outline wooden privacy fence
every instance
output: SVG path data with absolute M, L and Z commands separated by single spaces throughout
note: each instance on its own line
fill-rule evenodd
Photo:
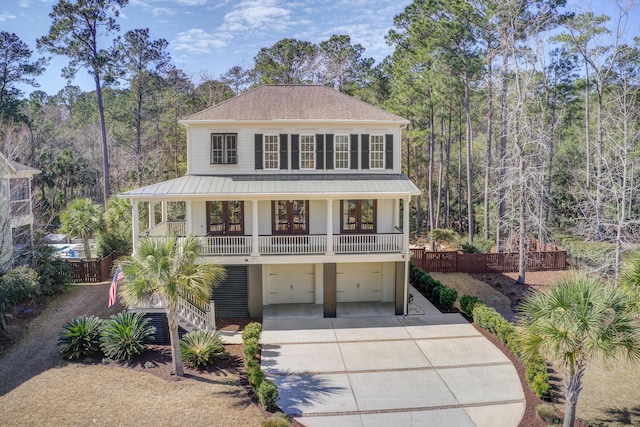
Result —
M 428 272 L 439 272 L 446 273 L 451 272 L 474 273 L 495 273 L 518 272 L 519 253 L 497 253 L 479 254 L 475 253 L 467 254 L 455 252 L 433 252 L 427 251 L 423 248 L 411 248 L 411 261 L 417 266 Z M 566 269 L 566 251 L 549 251 L 545 252 L 527 252 L 527 271 L 550 271 Z
M 74 283 L 95 283 L 110 280 L 113 274 L 112 269 L 114 261 L 122 254 L 113 251 L 110 255 L 100 260 L 86 260 L 64 259 L 71 268 Z

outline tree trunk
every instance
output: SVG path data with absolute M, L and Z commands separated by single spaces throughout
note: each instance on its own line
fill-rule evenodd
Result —
M 91 260 L 91 255 L 89 239 L 88 237 L 83 237 L 83 244 L 85 252 L 85 258 L 89 260 L 90 258 Z
M 578 398 L 582 387 L 582 380 L 584 369 L 580 367 L 571 367 L 566 375 L 567 375 L 565 382 L 565 412 L 564 416 L 563 427 L 573 427 L 575 421 Z
M 179 343 L 178 320 L 178 316 L 177 307 L 174 307 L 172 303 L 167 303 L 167 307 L 166 311 L 167 315 L 169 330 L 173 372 L 175 375 L 180 377 L 184 376 L 184 371 Z
M 435 222 L 437 228 L 444 228 L 444 221 L 441 221 L 440 217 L 441 211 L 442 182 L 443 178 L 443 164 L 444 160 L 443 155 L 444 128 L 444 114 L 441 114 L 440 128 L 440 132 L 441 136 L 439 146 L 439 158 L 438 179 L 437 192 L 436 211 L 435 216 L 436 220 Z
M 492 56 L 489 56 L 488 71 L 488 85 L 487 94 L 488 100 L 487 123 L 487 141 L 485 163 L 484 196 L 484 238 L 488 240 L 490 231 L 489 203 L 490 197 L 490 179 L 492 142 L 493 122 L 493 92 L 492 69 Z
M 526 162 L 524 156 L 524 152 L 520 151 L 519 167 L 520 193 L 519 197 L 520 201 L 519 224 L 520 229 L 519 234 L 519 260 L 518 264 L 519 270 L 519 275 L 517 280 L 517 284 L 524 285 L 525 283 L 526 265 L 526 259 L 527 255 L 526 250 L 527 226 L 526 221 L 526 184 L 525 180 L 526 168 Z
M 100 120 L 102 143 L 103 167 L 103 194 L 104 206 L 106 210 L 108 200 L 110 196 L 110 178 L 109 167 L 108 148 L 106 128 L 102 95 L 100 79 L 100 74 L 94 69 L 94 79 L 96 90 L 98 109 Z
M 475 224 L 473 206 L 473 182 L 472 159 L 472 144 L 473 140 L 472 127 L 472 121 L 470 109 L 469 76 L 465 71 L 464 76 L 465 108 L 466 124 L 466 154 L 467 192 L 468 240 L 469 246 L 473 244 Z
M 136 110 L 135 124 L 136 128 L 136 143 L 135 147 L 136 163 L 137 185 L 142 187 L 142 177 L 141 179 L 142 171 L 141 135 L 142 105 L 142 89 L 139 82 L 136 82 L 137 91 L 137 95 L 136 100 L 137 101 Z
M 433 99 L 431 99 L 429 123 L 430 129 L 430 133 L 428 147 L 428 153 L 429 157 L 428 161 L 427 184 L 428 199 L 429 233 L 433 232 L 434 226 L 434 217 L 433 194 L 433 178 L 434 156 L 435 137 L 434 122 L 434 116 Z M 431 97 L 432 95 L 432 89 L 430 89 Z
M 586 165 L 585 202 L 585 225 L 589 226 L 588 222 L 591 196 L 591 179 L 590 175 L 591 171 L 590 134 L 590 93 L 589 70 L 588 64 L 585 58 L 585 143 Z
M 503 252 L 504 241 L 506 205 L 505 200 L 506 191 L 505 187 L 506 167 L 507 126 L 507 119 L 508 73 L 507 69 L 508 63 L 508 57 L 506 53 L 503 54 L 501 100 L 501 119 L 499 159 L 499 180 L 498 184 L 499 188 L 498 197 L 498 223 L 496 229 L 496 238 L 497 252 Z
M 450 160 L 451 154 L 452 132 L 452 110 L 449 106 L 448 122 L 447 139 L 446 151 L 445 155 L 446 159 L 445 174 L 445 192 L 443 212 L 444 219 L 443 220 L 443 227 L 445 228 L 449 227 L 450 193 Z

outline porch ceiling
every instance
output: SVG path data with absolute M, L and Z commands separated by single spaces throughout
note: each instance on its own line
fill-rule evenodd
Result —
M 285 175 L 245 175 L 223 176 L 204 176 L 190 175 L 140 188 L 123 193 L 119 196 L 137 199 L 157 199 L 172 200 L 201 199 L 207 197 L 234 199 L 267 199 L 296 196 L 311 199 L 325 199 L 329 197 L 342 198 L 395 198 L 405 196 L 415 196 L 420 194 L 419 190 L 405 175 L 359 174 L 301 174 L 295 175 L 287 174 Z

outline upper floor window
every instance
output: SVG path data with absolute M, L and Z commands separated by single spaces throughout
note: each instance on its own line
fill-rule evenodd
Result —
M 278 135 L 264 135 L 264 144 L 263 149 L 264 163 L 264 169 L 279 169 L 279 139 Z
M 315 135 L 300 135 L 300 169 L 316 169 L 315 160 Z
M 369 165 L 370 169 L 385 169 L 385 142 L 384 135 L 371 135 L 369 145 Z
M 211 153 L 210 164 L 237 164 L 237 134 L 211 134 Z
M 334 142 L 334 169 L 349 169 L 350 165 L 350 148 L 349 135 L 336 135 Z

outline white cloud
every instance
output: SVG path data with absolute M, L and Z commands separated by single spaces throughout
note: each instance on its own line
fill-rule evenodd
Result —
M 196 54 L 207 54 L 212 52 L 213 50 L 225 47 L 230 36 L 222 35 L 218 34 L 214 35 L 207 32 L 201 29 L 190 29 L 190 30 L 178 33 L 176 39 L 171 42 L 171 46 L 176 50 L 181 50 Z
M 3 21 L 11 20 L 16 18 L 16 16 L 8 12 L 0 12 L 0 22 L 5 22 Z
M 207 0 L 177 0 L 177 3 L 188 6 L 201 6 L 206 4 L 207 2 Z
M 256 29 L 271 31 L 284 29 L 291 25 L 290 18 L 292 14 L 290 10 L 280 6 L 277 0 L 244 0 L 224 16 L 223 23 L 220 29 L 224 31 L 241 32 Z

